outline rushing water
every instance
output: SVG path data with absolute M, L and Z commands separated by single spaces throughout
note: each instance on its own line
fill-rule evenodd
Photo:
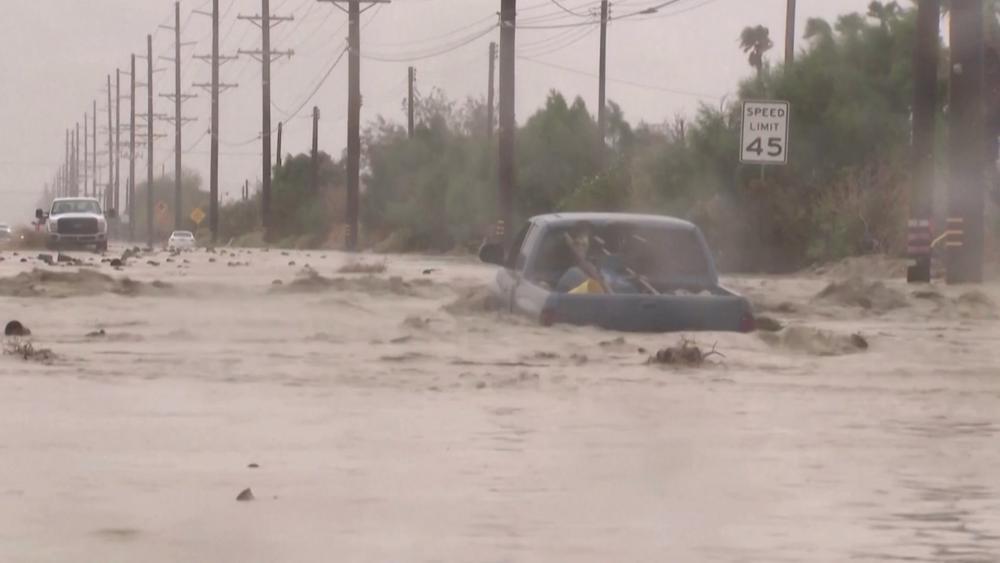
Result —
M 774 315 L 795 326 L 831 331 L 768 341 L 756 335 L 692 335 L 725 355 L 707 367 L 683 369 L 645 365 L 650 353 L 679 339 L 671 335 L 619 335 L 586 328 L 545 327 L 481 310 L 477 292 L 493 273 L 461 258 L 388 257 L 386 273 L 331 282 L 346 259 L 338 253 L 271 252 L 142 257 L 119 273 L 99 264 L 99 272 L 144 282 L 136 287 L 93 275 L 63 279 L 13 277 L 36 266 L 7 251 L 0 266 L 0 308 L 5 320 L 17 318 L 33 329 L 35 346 L 51 348 L 57 356 L 50 366 L 6 355 L 0 364 L 0 561 L 281 561 L 560 562 L 657 561 L 999 561 L 1000 550 L 1000 330 L 992 300 L 1000 300 L 1000 288 L 988 287 L 982 295 L 948 287 L 920 297 L 896 281 L 882 287 L 903 300 L 881 310 L 815 300 L 829 280 L 817 277 L 729 280 L 759 301 L 779 305 Z M 871 348 L 852 352 L 813 341 L 862 333 Z M 306 263 L 324 277 L 292 284 Z M 253 488 L 255 502 L 234 501 L 245 487 Z

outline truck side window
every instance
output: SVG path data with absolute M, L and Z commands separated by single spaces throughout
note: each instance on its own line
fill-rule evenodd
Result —
M 525 253 L 525 242 L 529 233 L 532 229 L 533 225 L 529 223 L 518 234 L 513 241 L 508 254 L 506 267 L 518 271 L 522 271 L 526 263 L 527 257 Z

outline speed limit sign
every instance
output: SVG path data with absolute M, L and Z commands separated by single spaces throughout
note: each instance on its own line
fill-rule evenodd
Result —
M 759 164 L 788 164 L 788 135 L 790 112 L 790 104 L 785 101 L 744 101 L 743 106 L 740 162 L 744 163 Z

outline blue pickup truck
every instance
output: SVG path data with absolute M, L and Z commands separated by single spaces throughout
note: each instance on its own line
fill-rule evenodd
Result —
M 500 243 L 485 243 L 479 252 L 481 261 L 501 266 L 492 288 L 505 310 L 534 318 L 544 325 L 560 323 L 598 326 L 610 330 L 638 332 L 711 331 L 751 332 L 755 327 L 751 306 L 746 299 L 721 286 L 709 249 L 699 229 L 690 222 L 662 216 L 614 213 L 561 213 L 534 217 L 514 238 L 509 250 Z

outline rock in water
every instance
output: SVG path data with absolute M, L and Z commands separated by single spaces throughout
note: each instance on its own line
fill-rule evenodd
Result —
M 20 322 L 16 320 L 9 321 L 5 328 L 5 336 L 29 336 L 32 332 Z
M 246 488 L 236 497 L 236 501 L 245 502 L 251 501 L 256 499 L 255 498 L 250 488 Z

